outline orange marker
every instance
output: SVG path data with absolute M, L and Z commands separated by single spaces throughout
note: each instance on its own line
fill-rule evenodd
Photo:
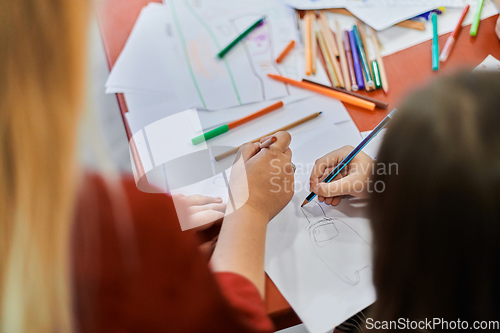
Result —
M 280 64 L 282 61 L 294 46 L 296 41 L 292 40 L 278 57 L 277 56 L 276 63 Z
M 351 96 L 341 92 L 331 90 L 327 88 L 304 82 L 297 81 L 292 79 L 277 75 L 272 74 L 268 74 L 269 77 L 275 80 L 301 88 L 325 95 L 331 97 L 335 98 L 343 102 L 369 110 L 374 110 L 376 105 L 374 103 L 366 101 L 356 97 Z

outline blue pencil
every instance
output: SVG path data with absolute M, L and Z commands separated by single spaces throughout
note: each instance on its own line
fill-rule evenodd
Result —
M 353 30 L 352 30 L 350 31 L 349 32 L 349 38 L 351 46 L 351 50 L 353 61 L 353 65 L 358 86 L 359 91 L 360 90 L 364 90 L 365 88 L 362 70 L 359 57 L 359 53 L 357 51 L 357 46 Z
M 336 177 L 347 165 L 376 135 L 384 128 L 397 111 L 397 109 L 394 109 L 378 124 L 366 138 L 362 140 L 360 144 L 355 148 L 337 165 L 333 171 L 329 173 L 327 177 L 322 182 L 328 183 Z M 316 197 L 316 193 L 311 192 L 306 198 L 300 207 L 304 206 Z

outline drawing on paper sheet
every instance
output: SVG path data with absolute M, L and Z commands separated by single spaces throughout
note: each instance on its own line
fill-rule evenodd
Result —
M 213 178 L 213 184 L 218 187 L 225 188 L 227 188 L 226 180 L 224 178 L 222 174 L 220 174 Z
M 340 219 L 328 217 L 325 212 L 320 203 L 315 200 L 308 205 L 301 208 L 302 212 L 308 221 L 306 229 L 309 233 L 310 239 L 315 252 L 328 268 L 342 280 L 348 284 L 355 285 L 360 282 L 360 271 L 370 267 L 371 263 L 367 259 L 366 253 L 372 250 L 370 244 L 345 222 Z M 344 255 L 345 248 L 345 244 L 349 244 L 349 256 Z
M 273 23 L 274 17 L 281 17 L 275 13 L 271 13 L 271 18 L 266 18 L 265 23 L 251 32 L 238 46 L 222 59 L 216 59 L 216 54 L 225 47 L 227 43 L 241 33 L 251 24 L 269 13 L 263 12 L 255 12 L 253 8 L 246 3 L 238 5 L 230 3 L 229 8 L 222 3 L 214 1 L 193 2 L 189 0 L 172 0 L 168 2 L 176 36 L 169 36 L 176 39 L 183 53 L 178 55 L 185 60 L 185 65 L 191 81 L 188 88 L 193 90 L 193 94 L 198 96 L 200 106 L 209 109 L 218 109 L 284 97 L 291 94 L 286 84 L 267 79 L 267 73 L 282 74 L 278 65 L 274 63 L 276 46 L 274 41 L 276 34 L 284 34 L 283 26 L 279 25 L 278 32 L 273 32 Z

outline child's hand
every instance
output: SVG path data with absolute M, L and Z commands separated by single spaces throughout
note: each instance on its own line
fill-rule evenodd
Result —
M 176 194 L 172 196 L 180 224 L 184 230 L 188 229 L 201 230 L 207 229 L 213 225 L 214 223 L 223 219 L 226 208 L 226 204 L 219 198 L 200 195 L 195 195 L 187 196 L 180 194 Z
M 286 132 L 278 132 L 273 135 L 278 139 L 271 147 L 260 149 L 260 143 L 248 143 L 243 145 L 240 149 L 240 155 L 232 168 L 230 180 L 230 190 L 237 209 L 244 206 L 252 209 L 262 215 L 267 223 L 286 206 L 293 196 L 294 190 L 294 172 L 291 161 L 292 153 L 289 147 L 291 140 L 290 134 Z M 230 204 L 228 210 L 228 214 L 234 211 Z M 267 138 L 262 139 L 264 142 Z
M 362 152 L 352 159 L 350 163 L 329 183 L 322 183 L 322 180 L 355 148 L 351 146 L 345 146 L 337 150 L 330 152 L 316 161 L 310 179 L 310 187 L 311 191 L 318 195 L 318 200 L 327 204 L 336 205 L 340 202 L 342 195 L 349 195 L 361 197 L 366 196 L 367 181 L 371 172 L 373 161 L 369 156 Z

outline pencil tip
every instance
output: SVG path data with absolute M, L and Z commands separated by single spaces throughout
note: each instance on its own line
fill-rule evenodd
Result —
M 324 112 L 320 111 L 319 114 L 322 114 Z
M 306 204 L 310 202 L 306 199 L 305 199 L 301 206 L 302 207 L 306 205 Z

